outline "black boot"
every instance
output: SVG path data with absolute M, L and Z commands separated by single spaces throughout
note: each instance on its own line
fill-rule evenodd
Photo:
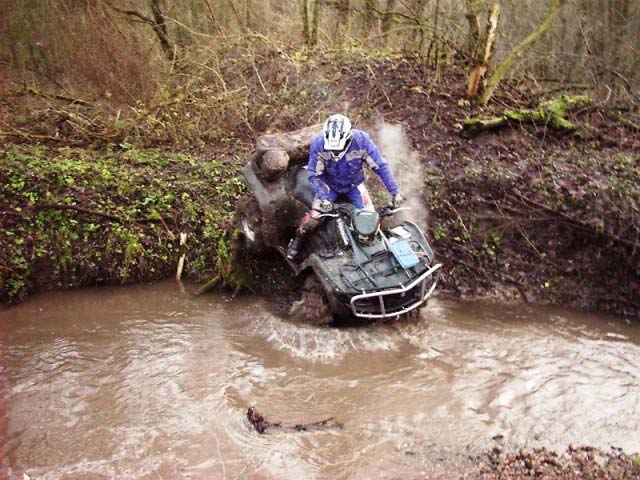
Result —
M 292 261 L 294 261 L 300 250 L 302 245 L 303 240 L 302 236 L 297 235 L 291 239 L 287 247 L 286 254 L 286 258 Z

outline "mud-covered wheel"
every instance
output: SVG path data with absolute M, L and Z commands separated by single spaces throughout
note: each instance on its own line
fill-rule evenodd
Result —
M 247 196 L 240 199 L 236 205 L 235 214 L 235 225 L 238 231 L 238 241 L 241 247 L 254 254 L 260 254 L 264 252 L 265 248 L 262 232 L 262 214 L 257 201 L 254 196 Z
M 307 276 L 303 285 L 302 295 L 303 311 L 305 321 L 310 324 L 320 326 L 329 324 L 334 320 L 329 305 L 329 303 L 323 288 L 314 273 Z

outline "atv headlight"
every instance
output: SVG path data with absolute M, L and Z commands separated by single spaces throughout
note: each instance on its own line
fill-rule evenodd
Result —
M 360 243 L 364 243 L 366 244 L 370 243 L 374 240 L 375 236 L 374 234 L 372 235 L 365 235 L 359 234 L 358 233 L 357 238 Z

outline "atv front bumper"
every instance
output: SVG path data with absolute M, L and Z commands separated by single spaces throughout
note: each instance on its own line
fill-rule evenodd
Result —
M 353 315 L 360 318 L 374 319 L 391 318 L 405 314 L 419 307 L 433 294 L 437 283 L 433 274 L 443 266 L 439 263 L 429 269 L 405 286 L 391 289 L 364 292 L 351 297 L 350 304 Z

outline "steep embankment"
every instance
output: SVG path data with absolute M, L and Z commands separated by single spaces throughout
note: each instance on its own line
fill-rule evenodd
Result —
M 255 133 L 290 130 L 316 122 L 329 112 L 347 109 L 357 127 L 372 128 L 379 119 L 402 124 L 424 170 L 422 197 L 430 211 L 430 234 L 440 260 L 445 264 L 443 287 L 458 295 L 481 295 L 567 303 L 574 306 L 605 309 L 637 317 L 640 307 L 639 205 L 640 201 L 640 141 L 635 123 L 623 120 L 624 111 L 606 105 L 588 104 L 572 112 L 568 119 L 578 128 L 575 132 L 559 132 L 550 125 L 508 122 L 501 130 L 466 139 L 460 135 L 465 118 L 534 106 L 545 98 L 543 93 L 508 84 L 496 95 L 491 111 L 473 107 L 463 98 L 464 72 L 452 67 L 435 71 L 422 64 L 418 58 L 345 56 L 340 54 L 298 65 L 294 83 L 286 84 L 286 94 L 271 96 L 253 118 Z M 222 270 L 232 227 L 230 215 L 240 188 L 234 176 L 248 149 L 236 146 L 235 156 L 211 156 L 201 151 L 186 155 L 122 148 L 96 151 L 35 149 L 26 147 L 4 147 L 0 175 L 4 188 L 0 197 L 2 229 L 2 299 L 19 298 L 27 292 L 50 287 L 155 279 L 175 273 L 179 250 L 178 233 L 189 232 L 186 273 L 195 279 Z M 253 140 L 247 133 L 239 135 L 244 146 Z

